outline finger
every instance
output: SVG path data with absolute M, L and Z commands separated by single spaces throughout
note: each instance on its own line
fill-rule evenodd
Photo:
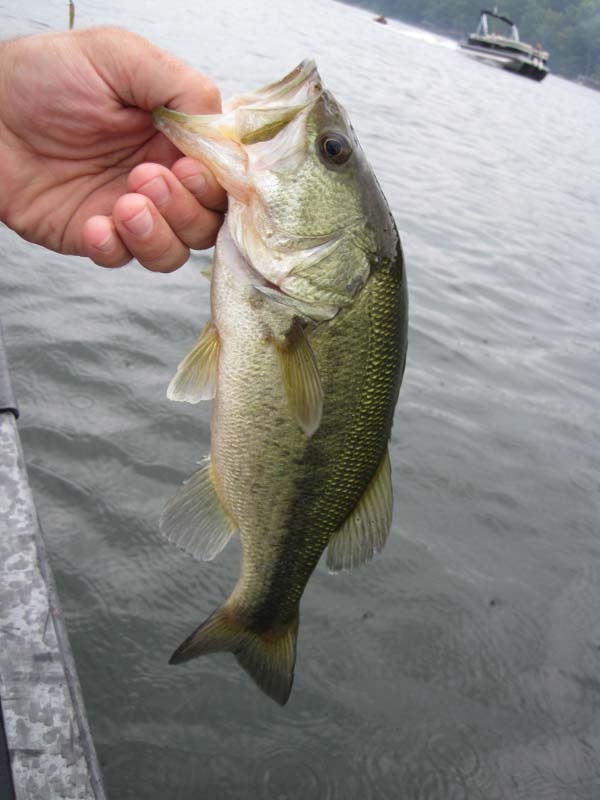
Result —
M 189 257 L 189 250 L 176 235 L 151 201 L 141 194 L 125 194 L 118 199 L 113 209 L 112 217 L 118 234 L 126 247 L 143 266 L 152 271 L 170 272 L 183 265 Z
M 123 243 L 117 232 L 113 221 L 110 217 L 97 215 L 90 218 L 85 222 L 83 230 L 83 252 L 99 266 L 110 268 L 117 268 L 123 266 L 131 260 L 132 256 Z
M 196 249 L 203 249 L 213 245 L 222 221 L 222 215 L 208 209 L 201 205 L 191 192 L 186 189 L 170 170 L 159 164 L 146 163 L 135 168 L 128 177 L 128 187 L 130 191 L 143 195 L 149 198 L 178 238 L 187 246 Z
M 175 162 L 170 169 L 179 180 L 196 198 L 206 208 L 225 213 L 227 209 L 227 195 L 225 191 L 208 168 L 196 159 L 189 157 L 184 157 Z
M 82 42 L 96 68 L 125 104 L 149 111 L 155 107 L 161 105 L 194 114 L 221 112 L 221 100 L 219 90 L 211 80 L 140 36 L 119 28 L 102 27 L 81 32 Z M 115 48 L 114 42 L 119 41 L 119 47 Z

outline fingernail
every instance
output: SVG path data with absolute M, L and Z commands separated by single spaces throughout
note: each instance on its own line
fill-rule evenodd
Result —
M 148 208 L 144 207 L 140 212 L 128 220 L 124 220 L 123 224 L 130 233 L 136 236 L 147 236 L 153 230 L 153 218 Z
M 196 173 L 183 178 L 181 181 L 186 188 L 195 195 L 201 195 L 205 193 L 207 185 L 206 179 L 202 173 Z
M 138 191 L 144 194 L 152 200 L 157 207 L 160 207 L 166 205 L 170 198 L 170 191 L 166 182 L 162 176 L 157 176 L 142 186 Z
M 116 243 L 116 239 L 112 231 L 107 234 L 106 238 L 95 244 L 94 247 L 98 250 L 102 252 L 108 252 L 115 248 Z

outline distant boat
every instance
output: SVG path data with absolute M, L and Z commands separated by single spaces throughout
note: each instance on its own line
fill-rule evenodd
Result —
M 502 68 L 538 81 L 544 80 L 549 71 L 546 65 L 549 55 L 540 45 L 533 46 L 527 43 L 520 41 L 517 27 L 513 21 L 498 13 L 496 8 L 494 11 L 482 10 L 477 30 L 469 36 L 466 42 L 462 42 L 460 46 L 471 55 L 479 59 L 493 63 Z M 496 28 L 500 27 L 500 32 L 492 31 L 492 27 Z

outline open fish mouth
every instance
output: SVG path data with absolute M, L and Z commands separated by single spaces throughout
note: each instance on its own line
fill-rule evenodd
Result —
M 309 92 L 315 95 L 314 100 L 322 91 L 322 84 L 314 59 L 304 60 L 280 80 L 252 92 L 241 94 L 233 97 L 223 103 L 223 112 L 227 113 L 241 107 L 253 106 L 261 107 L 266 104 L 289 105 L 303 104 L 302 96 Z
M 239 145 L 247 145 L 272 139 L 290 122 L 313 105 L 323 92 L 322 84 L 315 62 L 311 60 L 305 60 L 279 81 L 249 93 L 238 95 L 223 103 L 223 114 L 189 115 L 162 107 L 154 109 L 153 116 L 156 127 L 162 131 L 185 153 L 189 150 L 191 137 L 230 142 Z
M 279 81 L 249 93 L 239 95 L 224 103 L 224 111 L 220 114 L 191 115 L 161 107 L 153 110 L 154 125 L 165 134 L 181 152 L 205 162 L 230 195 L 242 201 L 247 201 L 251 189 L 247 173 L 248 161 L 247 146 L 271 141 L 291 123 L 304 119 L 323 93 L 322 83 L 314 60 L 305 60 Z M 270 151 L 274 158 L 285 157 L 291 152 L 301 150 L 301 127 L 295 124 L 291 128 L 296 134 Z

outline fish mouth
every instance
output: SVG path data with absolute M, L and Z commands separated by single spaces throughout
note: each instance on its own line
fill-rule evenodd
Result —
M 246 171 L 248 161 L 245 146 L 270 141 L 293 121 L 311 109 L 324 91 L 315 63 L 311 58 L 304 61 L 280 80 L 252 92 L 235 96 L 223 104 L 223 114 L 189 115 L 162 107 L 153 110 L 154 125 L 166 135 L 181 152 L 200 160 L 208 166 L 229 193 L 241 200 L 247 199 L 249 189 Z
M 305 59 L 281 79 L 252 92 L 237 95 L 224 102 L 223 111 L 227 113 L 243 106 L 260 105 L 277 103 L 281 105 L 298 104 L 298 100 L 296 96 L 309 89 L 320 94 L 322 90 L 321 80 L 315 63 L 313 59 Z
M 230 141 L 243 145 L 269 140 L 298 115 L 314 104 L 323 91 L 321 80 L 315 62 L 311 59 L 303 61 L 282 79 L 252 92 L 238 95 L 223 103 L 223 114 L 190 115 L 162 107 L 154 108 L 153 113 L 154 125 L 179 147 L 178 139 L 185 147 L 185 138 L 180 133 Z

